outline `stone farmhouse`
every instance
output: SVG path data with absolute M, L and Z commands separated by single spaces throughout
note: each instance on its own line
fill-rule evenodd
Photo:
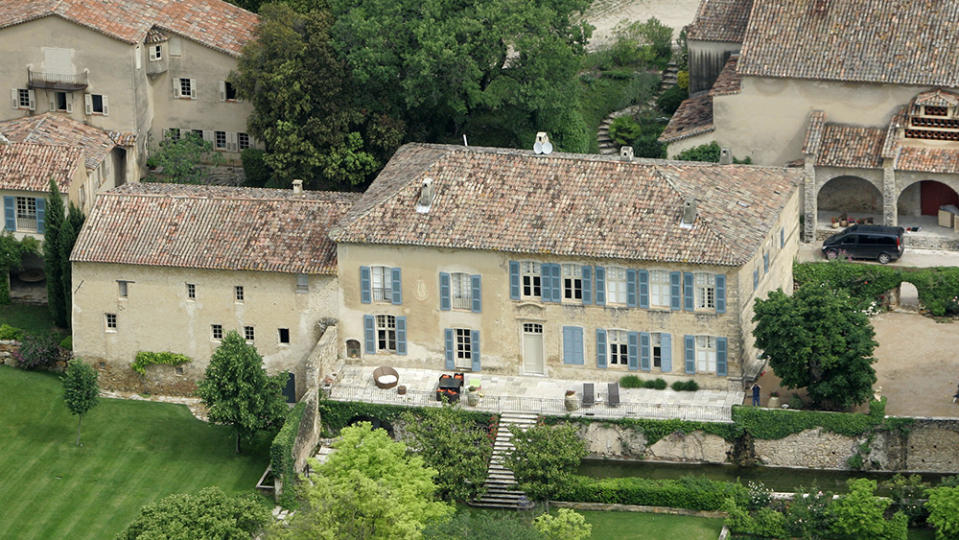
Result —
M 0 2 L 0 50 L 17 52 L 0 57 L 0 80 L 6 81 L 10 97 L 10 108 L 0 108 L 0 120 L 28 117 L 48 112 L 118 135 L 120 161 L 133 179 L 143 169 L 148 151 L 160 142 L 165 132 L 177 136 L 190 132 L 200 135 L 231 159 L 238 158 L 238 151 L 256 144 L 246 132 L 246 119 L 253 108 L 237 99 L 234 88 L 226 81 L 245 43 L 252 39 L 258 16 L 221 0 L 35 0 Z
M 959 204 L 959 111 L 956 90 L 959 86 L 959 0 L 703 0 L 694 23 L 688 28 L 691 96 L 679 107 L 660 139 L 668 144 L 668 156 L 714 140 L 737 157 L 750 156 L 757 164 L 802 166 L 807 172 L 803 190 L 804 241 L 828 233 L 829 217 L 847 213 L 876 219 L 876 223 L 918 225 L 939 232 L 941 241 L 928 247 L 953 247 L 957 234 L 950 229 L 937 229 L 936 216 L 941 206 Z

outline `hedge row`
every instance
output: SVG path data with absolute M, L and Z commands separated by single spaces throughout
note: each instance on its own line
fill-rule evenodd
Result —
M 155 352 L 141 351 L 136 354 L 134 362 L 131 363 L 131 368 L 141 375 L 145 375 L 147 367 L 151 365 L 163 365 L 178 366 L 192 361 L 190 357 L 181 354 L 170 352 Z
M 749 497 L 747 489 L 739 483 L 710 480 L 704 477 L 687 476 L 676 480 L 654 480 L 640 477 L 607 478 L 601 479 L 575 475 L 565 489 L 556 496 L 556 500 L 569 501 L 652 506 L 660 506 L 698 510 L 720 510 L 727 498 L 731 498 L 741 505 L 747 504 Z
M 384 422 L 395 422 L 404 412 L 410 412 L 415 416 L 422 415 L 427 408 L 357 402 L 350 402 L 327 400 L 321 400 L 319 404 L 319 411 L 323 427 L 324 436 L 336 436 L 342 428 L 348 426 L 350 421 L 358 417 L 365 417 L 377 419 Z M 496 415 L 491 413 L 465 410 L 459 409 L 458 412 L 462 415 L 464 420 L 471 420 L 486 427 L 496 420 Z
M 271 464 L 274 477 L 281 479 L 286 489 L 286 493 L 292 493 L 292 487 L 295 477 L 295 465 L 292 452 L 307 402 L 304 400 L 296 404 L 287 417 L 282 427 L 273 440 L 270 451 Z
M 649 446 L 674 432 L 689 433 L 700 431 L 718 436 L 729 442 L 734 442 L 742 435 L 743 431 L 738 425 L 727 423 L 719 423 L 688 421 L 677 419 L 651 419 L 629 418 L 605 419 L 600 420 L 587 417 L 559 416 L 548 416 L 543 418 L 544 424 L 553 425 L 561 423 L 576 423 L 587 425 L 598 422 L 607 425 L 616 425 L 642 431 Z

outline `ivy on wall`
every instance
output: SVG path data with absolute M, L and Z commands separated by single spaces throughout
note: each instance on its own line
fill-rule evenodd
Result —
M 192 359 L 184 355 L 170 352 L 153 352 L 141 351 L 136 354 L 134 362 L 131 363 L 131 368 L 141 375 L 145 375 L 147 367 L 151 365 L 163 365 L 178 366 L 192 361 Z
M 282 427 L 273 440 L 270 450 L 271 465 L 274 477 L 281 479 L 284 489 L 281 502 L 285 507 L 291 503 L 293 496 L 293 486 L 295 478 L 295 464 L 292 452 L 304 413 L 308 401 L 304 400 L 296 404 L 287 417 Z

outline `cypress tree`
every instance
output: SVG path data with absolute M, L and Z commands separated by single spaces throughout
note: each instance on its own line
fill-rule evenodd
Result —
M 71 219 L 65 219 L 62 224 L 59 235 L 59 260 L 61 267 L 61 276 L 60 289 L 62 297 L 63 320 L 65 324 L 60 326 L 67 328 L 71 325 L 72 319 L 71 308 L 72 310 L 72 291 L 71 282 L 72 276 L 70 260 L 69 259 L 77 234 Z M 71 203 L 71 213 L 75 208 Z
M 45 271 L 47 283 L 48 305 L 56 325 L 64 328 L 67 324 L 64 305 L 64 298 L 62 282 L 62 265 L 60 261 L 60 243 L 59 238 L 64 219 L 64 207 L 63 200 L 55 181 L 50 179 L 50 192 L 47 198 L 44 228 L 44 244 L 43 248 L 45 264 Z

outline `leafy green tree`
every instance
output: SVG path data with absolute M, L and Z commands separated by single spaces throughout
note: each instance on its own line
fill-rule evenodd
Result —
M 684 89 L 677 84 L 664 91 L 657 99 L 657 108 L 666 115 L 672 115 L 679 107 L 684 100 L 688 98 L 688 90 Z
M 203 139 L 198 135 L 191 132 L 184 134 L 178 138 L 174 138 L 172 134 L 167 134 L 160 143 L 158 148 L 151 153 L 147 163 L 150 168 L 162 168 L 162 172 L 151 178 L 157 181 L 164 182 L 186 184 L 199 184 L 204 182 L 208 176 L 202 167 L 203 164 L 217 166 L 223 164 L 223 157 L 213 147 L 212 143 Z
M 615 40 L 610 49 L 615 63 L 622 66 L 638 64 L 644 66 L 657 67 L 661 69 L 666 67 L 672 55 L 672 29 L 664 25 L 657 18 L 651 18 L 645 21 L 637 21 L 630 23 L 622 23 L 614 29 Z
M 718 163 L 720 161 L 722 148 L 714 141 L 709 143 L 690 148 L 676 155 L 674 159 L 680 160 Z M 747 156 L 745 159 L 738 159 L 733 157 L 732 162 L 738 164 L 751 164 L 751 157 Z
M 135 520 L 116 536 L 116 540 L 150 540 L 154 539 L 177 540 L 248 540 L 270 521 L 270 512 L 264 504 L 251 495 L 227 495 L 218 487 L 208 487 L 197 491 L 170 495 L 143 507 Z
M 68 323 L 65 308 L 65 300 L 63 292 L 62 267 L 60 255 L 60 232 L 65 218 L 64 211 L 65 205 L 57 185 L 52 178 L 49 184 L 49 194 L 46 198 L 44 228 L 44 240 L 43 245 L 45 265 L 45 274 L 47 286 L 48 305 L 52 316 L 56 325 L 66 329 Z
M 21 267 L 23 256 L 30 253 L 40 253 L 40 245 L 34 237 L 30 236 L 25 236 L 22 240 L 17 240 L 9 231 L 0 231 L 0 305 L 6 304 L 10 303 L 9 277 L 10 271 Z
M 576 469 L 587 452 L 585 443 L 579 436 L 575 427 L 567 424 L 551 427 L 543 425 L 534 426 L 524 431 L 515 427 L 511 427 L 515 449 L 506 459 L 506 467 L 512 470 L 520 488 L 535 500 L 547 500 L 565 488 Z
M 930 513 L 927 521 L 935 527 L 937 540 L 959 540 L 959 487 L 937 487 L 927 491 L 928 500 L 926 506 Z
M 77 358 L 69 362 L 62 378 L 64 390 L 64 400 L 71 413 L 78 416 L 78 425 L 76 445 L 80 446 L 81 425 L 83 416 L 98 404 L 99 389 L 97 372 L 92 367 L 81 360 Z
M 587 522 L 584 516 L 571 509 L 562 508 L 554 515 L 545 512 L 534 520 L 534 527 L 546 538 L 550 540 L 586 540 L 591 537 L 592 525 Z
M 214 422 L 233 425 L 236 435 L 236 453 L 241 452 L 241 439 L 250 439 L 257 431 L 279 427 L 288 411 L 282 395 L 282 390 L 288 375 L 268 376 L 263 367 L 262 358 L 253 345 L 248 345 L 236 331 L 229 331 L 212 355 L 203 380 L 198 384 L 198 394 L 209 409 L 209 419 Z
M 392 441 L 384 430 L 374 430 L 367 421 L 342 429 L 340 438 L 333 445 L 336 450 L 326 463 L 316 466 L 312 481 L 299 484 L 304 503 L 287 525 L 275 528 L 279 538 L 336 540 L 344 538 L 359 539 L 419 539 L 427 523 L 446 520 L 453 513 L 452 507 L 434 499 L 436 470 L 426 466 L 422 457 L 409 454 L 404 444 Z
M 491 539 L 514 540 L 544 540 L 543 535 L 536 530 L 525 515 L 517 513 L 476 511 L 462 506 L 451 520 L 444 519 L 432 522 L 424 529 L 423 536 L 424 540 L 487 540 Z
M 791 298 L 780 290 L 771 292 L 766 300 L 756 299 L 754 320 L 757 324 L 754 333 L 757 348 L 761 349 L 784 386 L 791 388 L 805 387 L 814 403 L 844 409 L 870 399 L 872 386 L 876 380 L 873 352 L 877 344 L 874 340 L 874 332 L 866 315 L 856 308 L 854 303 L 844 291 L 835 291 L 815 285 L 803 285 Z
M 828 518 L 826 512 L 828 505 L 834 500 L 831 492 L 824 493 L 814 488 L 808 489 L 799 488 L 792 502 L 788 504 L 785 523 L 787 533 L 791 536 L 806 539 L 817 539 L 822 537 L 828 529 Z
M 492 445 L 484 428 L 474 422 L 452 406 L 446 405 L 437 409 L 427 409 L 419 419 L 408 413 L 404 415 L 406 430 L 412 438 L 409 442 L 410 449 L 422 457 L 428 466 L 436 469 L 438 473 L 435 479 L 439 497 L 450 500 L 466 501 L 480 496 L 487 473 L 487 465 L 492 453 Z
M 875 496 L 877 484 L 874 480 L 861 478 L 848 480 L 849 492 L 831 502 L 827 508 L 830 538 L 854 540 L 905 540 L 907 536 L 907 518 L 903 513 L 897 512 L 888 520 L 884 514 L 891 503 L 888 499 Z
M 245 177 L 243 185 L 247 187 L 267 187 L 273 176 L 273 172 L 265 160 L 265 151 L 258 149 L 248 148 L 241 151 L 241 159 Z

